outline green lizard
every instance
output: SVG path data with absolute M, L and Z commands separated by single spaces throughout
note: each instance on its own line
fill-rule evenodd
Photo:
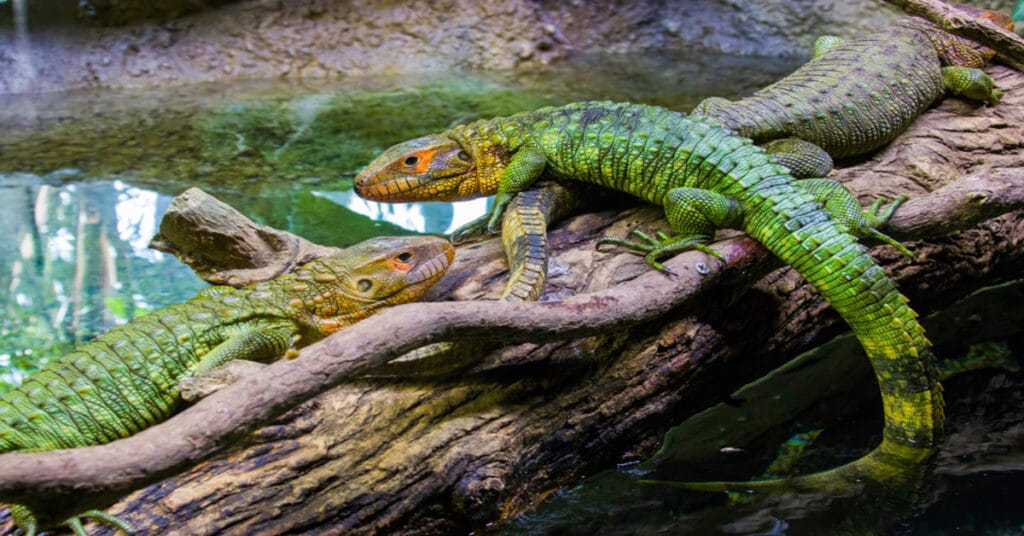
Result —
M 445 239 L 421 236 L 373 239 L 307 264 L 292 274 L 238 289 L 225 286 L 207 287 L 189 301 L 164 308 L 113 329 L 57 361 L 46 366 L 0 400 L 0 453 L 42 451 L 102 444 L 131 435 L 168 418 L 181 404 L 179 381 L 237 359 L 266 361 L 282 356 L 295 357 L 299 349 L 386 307 L 415 300 L 447 270 L 455 251 Z M 80 518 L 94 518 L 108 522 L 127 534 L 132 530 L 126 523 L 104 512 L 90 509 L 67 519 L 39 519 L 27 507 L 15 504 L 11 508 L 15 524 L 29 536 L 39 529 L 59 524 L 69 527 L 77 536 L 85 534 Z
M 818 38 L 812 60 L 781 80 L 760 90 L 749 97 L 733 102 L 717 97 L 704 100 L 693 110 L 692 115 L 706 117 L 758 143 L 794 137 L 819 147 L 829 154 L 820 157 L 812 148 L 802 146 L 793 151 L 794 158 L 781 161 L 799 176 L 824 176 L 832 166 L 828 155 L 838 158 L 862 155 L 890 142 L 947 91 L 994 105 L 1002 96 L 991 77 L 980 69 L 996 55 L 994 51 L 982 45 L 947 32 L 926 20 L 912 16 L 874 33 L 846 42 L 834 35 Z M 970 14 L 1012 31 L 1012 17 L 999 12 L 964 6 L 957 6 Z M 769 151 L 782 160 L 791 153 L 786 147 Z
M 598 102 L 573 104 L 471 123 L 393 146 L 366 167 L 356 178 L 356 191 L 371 198 L 448 199 L 497 194 L 492 211 L 479 222 L 493 232 L 510 200 L 542 176 L 587 182 L 629 193 L 662 206 L 676 235 L 652 237 L 637 232 L 643 242 L 603 239 L 642 252 L 650 265 L 663 270 L 659 258 L 693 248 L 718 256 L 709 246 L 716 228 L 741 228 L 800 273 L 827 298 L 849 324 L 867 352 L 880 384 L 885 416 L 884 440 L 862 459 L 827 473 L 804 477 L 804 482 L 852 481 L 862 477 L 885 479 L 889 473 L 917 465 L 932 455 L 943 432 L 942 397 L 928 343 L 905 298 L 856 238 L 870 236 L 899 246 L 874 228 L 889 218 L 893 207 L 879 213 L 877 203 L 867 214 L 839 183 L 823 179 L 797 180 L 761 148 L 710 121 L 651 106 Z
M 995 55 L 991 49 L 944 31 L 921 18 L 908 18 L 876 33 L 843 43 L 841 39 L 825 35 L 816 42 L 815 59 L 785 78 L 735 103 L 717 97 L 704 100 L 692 114 L 710 118 L 760 143 L 798 178 L 824 177 L 832 168 L 832 158 L 861 155 L 889 142 L 947 90 L 993 104 L 1001 94 L 981 68 Z M 568 189 L 547 184 L 523 198 L 517 198 L 507 214 L 502 233 L 511 274 L 503 299 L 537 299 L 543 289 L 547 271 L 546 224 L 581 203 Z M 389 189 L 356 187 L 357 194 L 375 201 L 466 199 L 457 192 L 444 199 L 424 191 L 408 192 L 398 183 Z M 1010 30 L 1014 21 L 1003 13 L 967 7 L 960 8 Z M 457 242 L 480 230 L 470 225 L 454 232 L 452 239 Z

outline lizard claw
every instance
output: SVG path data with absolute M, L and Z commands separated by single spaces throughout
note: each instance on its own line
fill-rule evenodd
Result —
M 598 240 L 597 245 L 599 251 L 601 246 L 610 244 L 628 249 L 643 254 L 646 262 L 655 269 L 672 276 L 676 276 L 679 274 L 664 266 L 658 259 L 690 250 L 698 250 L 714 257 L 724 263 L 728 262 L 722 254 L 706 245 L 700 236 L 681 236 L 671 237 L 660 231 L 653 237 L 637 229 L 632 229 L 629 234 L 637 236 L 640 240 L 634 241 L 610 237 L 603 237 Z
M 458 228 L 451 233 L 450 240 L 456 244 L 476 239 L 484 238 L 489 234 L 493 234 L 487 224 L 488 217 L 486 216 L 478 218 Z
M 863 228 L 855 231 L 858 236 L 867 236 L 872 237 L 895 248 L 906 257 L 912 260 L 916 258 L 912 252 L 895 239 L 877 230 L 877 227 L 883 225 L 889 221 L 894 213 L 909 197 L 901 194 L 885 207 L 886 200 L 880 198 L 875 200 L 864 212 Z
M 677 277 L 678 273 L 671 269 L 667 267 L 662 263 L 656 260 L 657 259 L 656 252 L 653 252 L 645 256 L 645 261 L 652 267 L 657 270 L 670 276 Z

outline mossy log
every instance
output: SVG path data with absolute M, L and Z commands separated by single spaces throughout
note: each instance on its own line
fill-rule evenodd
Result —
M 667 264 L 681 275 L 677 279 L 653 272 L 636 255 L 596 250 L 595 241 L 603 235 L 624 236 L 632 227 L 665 228 L 658 208 L 638 207 L 576 216 L 550 232 L 552 256 L 544 304 L 417 304 L 388 311 L 306 350 L 289 367 L 325 363 L 363 353 L 378 362 L 414 344 L 451 337 L 503 337 L 520 342 L 536 332 L 536 341 L 496 351 L 459 375 L 438 379 L 372 377 L 346 382 L 287 411 L 280 403 L 254 433 L 215 439 L 178 427 L 178 417 L 161 426 L 161 432 L 187 434 L 191 447 L 223 451 L 188 470 L 125 497 L 108 511 L 129 521 L 141 533 L 234 534 L 287 533 L 345 534 L 466 532 L 524 510 L 553 489 L 615 464 L 645 458 L 658 446 L 667 428 L 726 396 L 730 391 L 846 329 L 841 320 L 808 285 L 746 237 L 730 238 L 715 245 L 729 261 L 725 266 L 699 253 L 683 254 Z M 834 172 L 865 200 L 904 193 L 914 197 L 898 211 L 887 232 L 908 242 L 918 259 L 909 261 L 887 246 L 872 250 L 921 314 L 941 308 L 979 288 L 1024 275 L 1024 156 L 1024 75 L 997 66 L 989 69 L 1007 95 L 997 107 L 978 106 L 951 97 L 921 118 L 906 134 L 871 158 Z M 459 247 L 455 265 L 428 298 L 436 301 L 495 300 L 507 275 L 498 239 Z M 244 392 L 244 381 L 205 399 L 179 417 L 187 419 L 206 410 L 212 431 L 246 421 L 245 411 L 278 392 Z M 84 452 L 80 465 L 35 464 L 35 476 L 13 467 L 0 468 L 0 498 L 27 499 L 49 479 L 68 478 L 68 467 L 85 468 L 118 443 Z M 193 452 L 156 470 L 146 466 L 148 453 L 107 464 L 139 464 L 107 479 L 125 481 L 149 471 L 153 480 L 186 465 Z M 236 412 L 208 413 L 248 399 Z M 19 455 L 45 461 L 45 454 Z M 591 292 L 591 299 L 567 298 Z M 491 326 L 474 332 L 473 323 Z

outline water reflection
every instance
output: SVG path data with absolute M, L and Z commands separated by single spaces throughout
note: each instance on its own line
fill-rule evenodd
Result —
M 490 207 L 490 197 L 450 203 L 383 203 L 361 199 L 350 190 L 329 192 L 315 192 L 313 193 L 348 209 L 376 221 L 384 221 L 411 231 L 423 233 L 433 233 L 450 234 L 458 228 L 484 215 Z
M 0 323 L 0 391 L 20 382 L 24 375 L 49 359 L 58 358 L 75 345 L 92 338 L 113 326 L 160 307 L 186 299 L 206 285 L 176 259 L 146 246 L 171 198 L 117 181 L 62 183 L 71 174 L 64 170 L 47 176 L 0 174 L 0 223 L 7 232 L 0 234 L 0 298 L 5 314 Z

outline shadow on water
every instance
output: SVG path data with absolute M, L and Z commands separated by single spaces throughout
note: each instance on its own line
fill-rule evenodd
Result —
M 535 509 L 492 531 L 501 534 L 861 534 L 965 534 L 1020 535 L 1024 526 L 1024 515 L 1015 492 L 1024 476 L 1024 382 L 1020 364 L 1024 343 L 1024 311 L 1018 306 L 1024 298 L 1024 280 L 979 291 L 948 310 L 932 315 L 924 323 L 935 342 L 937 356 L 958 356 L 939 362 L 945 376 L 948 436 L 932 464 L 903 482 L 867 485 L 856 494 L 842 496 L 811 493 L 748 495 L 694 492 L 670 486 L 640 483 L 642 479 L 673 480 L 744 480 L 761 477 L 769 463 L 791 462 L 794 475 L 836 466 L 861 456 L 880 440 L 881 414 L 874 377 L 854 338 L 846 335 L 802 356 L 731 395 L 728 400 L 694 416 L 668 432 L 661 451 L 643 463 L 597 474 L 575 487 L 559 490 Z

